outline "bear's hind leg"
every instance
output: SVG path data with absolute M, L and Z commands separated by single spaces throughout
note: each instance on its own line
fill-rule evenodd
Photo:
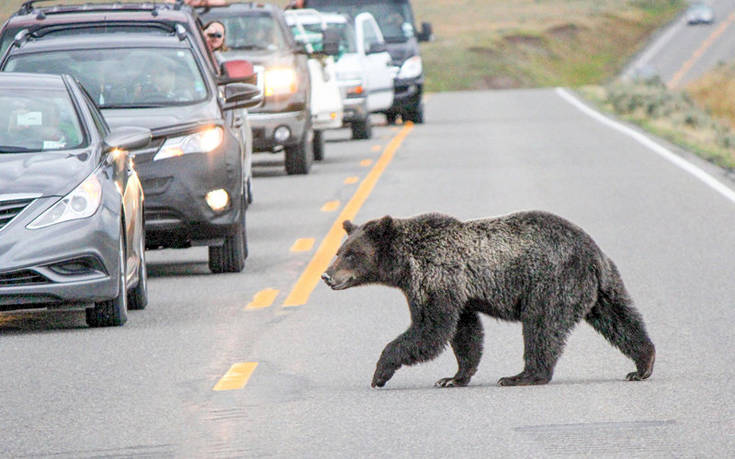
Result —
M 477 313 L 466 309 L 461 315 L 454 335 L 451 342 L 452 348 L 458 363 L 458 371 L 453 377 L 443 378 L 435 383 L 435 387 L 457 387 L 466 386 L 477 370 L 482 355 L 483 345 L 483 328 Z
M 526 319 L 523 321 L 524 355 L 525 366 L 523 371 L 517 375 L 499 379 L 498 385 L 503 386 L 534 385 L 547 384 L 552 378 L 555 365 L 563 350 L 567 336 L 574 324 L 562 323 L 548 323 L 544 317 Z
M 586 321 L 624 354 L 635 362 L 637 370 L 626 375 L 626 379 L 632 381 L 646 380 L 652 373 L 655 360 L 655 348 L 647 333 L 641 316 L 628 299 L 626 295 L 614 300 L 607 296 L 601 295 L 597 303 L 585 317 Z

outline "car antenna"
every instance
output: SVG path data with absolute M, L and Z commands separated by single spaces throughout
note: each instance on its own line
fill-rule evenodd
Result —
M 26 0 L 21 6 L 18 11 L 19 14 L 28 14 L 32 12 L 34 8 L 34 3 L 53 1 L 51 0 Z

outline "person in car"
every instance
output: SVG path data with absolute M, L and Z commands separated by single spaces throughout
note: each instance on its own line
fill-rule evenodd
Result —
M 222 22 L 216 21 L 210 21 L 204 28 L 207 44 L 212 52 L 218 51 L 222 52 L 227 50 L 225 43 L 225 28 Z

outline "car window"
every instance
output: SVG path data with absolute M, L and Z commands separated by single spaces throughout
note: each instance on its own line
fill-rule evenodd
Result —
M 366 19 L 362 23 L 363 30 L 364 34 L 363 37 L 363 43 L 365 52 L 368 52 L 372 44 L 382 42 L 373 22 Z
M 93 50 L 84 49 L 22 54 L 11 56 L 3 70 L 13 72 L 68 74 L 80 81 L 99 108 L 138 108 L 189 104 L 203 101 L 207 98 L 208 92 L 201 72 L 190 49 L 154 48 L 120 48 L 116 49 Z
M 227 47 L 231 49 L 255 49 L 276 50 L 288 48 L 288 43 L 281 29 L 273 16 L 265 11 L 255 14 L 242 15 L 217 18 L 225 25 L 225 42 Z
M 54 151 L 82 148 L 87 145 L 76 110 L 67 92 L 63 90 L 12 89 L 12 91 L 0 90 L 0 154 L 27 152 Z
M 82 87 L 85 102 L 95 125 L 101 135 L 104 136 L 108 135 L 110 131 L 109 127 L 96 106 L 84 88 Z

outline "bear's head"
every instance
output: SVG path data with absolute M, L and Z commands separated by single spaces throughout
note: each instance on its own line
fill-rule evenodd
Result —
M 370 283 L 389 283 L 396 264 L 393 254 L 393 245 L 396 232 L 396 223 L 389 215 L 379 219 L 370 221 L 361 226 L 356 225 L 348 220 L 343 221 L 343 227 L 347 234 L 347 238 L 337 251 L 336 257 L 321 277 L 329 287 L 335 290 L 339 290 Z

